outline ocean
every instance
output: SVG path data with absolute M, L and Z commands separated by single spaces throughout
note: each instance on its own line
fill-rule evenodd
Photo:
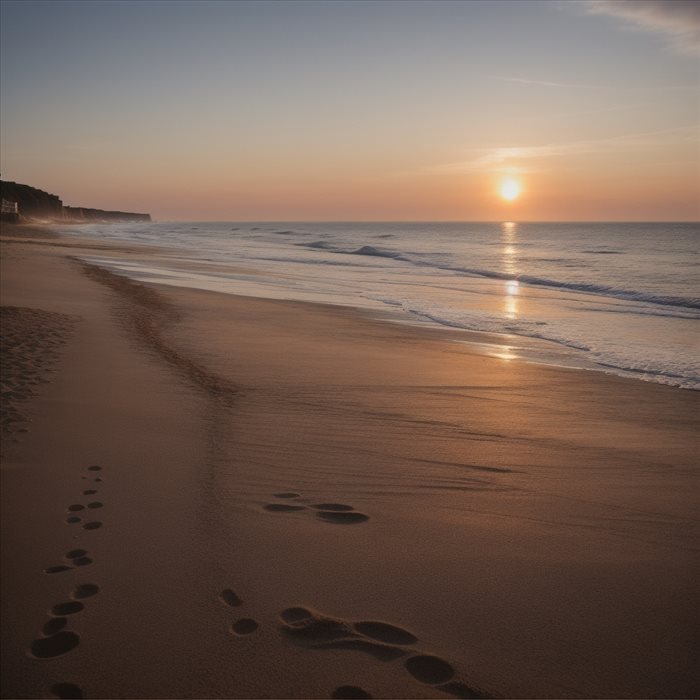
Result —
M 113 242 L 123 241 L 144 246 L 142 255 L 124 257 L 107 255 L 85 259 L 134 279 L 243 295 L 347 305 L 367 310 L 392 320 L 486 333 L 492 337 L 479 336 L 478 348 L 505 361 L 523 360 L 612 373 L 689 389 L 700 389 L 698 258 L 699 226 L 692 223 L 328 223 L 181 222 L 137 224 L 95 224 L 62 230 Z M 475 337 L 454 332 L 455 342 L 468 342 Z

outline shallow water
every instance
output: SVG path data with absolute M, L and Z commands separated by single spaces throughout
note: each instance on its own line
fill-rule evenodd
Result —
M 245 295 L 341 304 L 390 313 L 396 319 L 502 335 L 503 345 L 490 351 L 506 359 L 524 358 L 550 363 L 601 370 L 687 388 L 700 388 L 698 265 L 699 228 L 693 223 L 282 223 L 190 222 L 82 226 L 79 231 L 90 236 L 167 247 L 167 254 L 126 261 L 105 257 L 92 260 L 136 279 Z

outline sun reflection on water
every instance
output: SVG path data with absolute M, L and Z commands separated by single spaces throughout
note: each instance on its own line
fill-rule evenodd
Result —
M 515 319 L 518 314 L 518 299 L 516 295 L 517 293 L 517 287 L 515 288 L 515 292 L 510 291 L 510 287 L 511 283 L 506 283 L 506 295 L 504 301 L 504 305 L 505 315 L 510 319 Z
M 503 222 L 501 225 L 502 232 L 503 250 L 502 259 L 504 270 L 507 274 L 515 276 L 518 272 L 517 267 L 517 261 L 516 248 L 517 224 L 514 222 Z
M 499 346 L 499 352 L 495 353 L 494 356 L 500 359 L 507 361 L 517 359 L 518 356 L 515 353 L 513 348 L 509 346 Z
M 517 255 L 517 224 L 514 222 L 505 222 L 501 223 L 503 246 L 502 259 L 503 269 L 506 274 L 514 277 L 519 274 Z M 519 282 L 515 279 L 505 281 L 504 309 L 504 313 L 507 318 L 512 320 L 516 318 L 518 314 L 518 302 Z

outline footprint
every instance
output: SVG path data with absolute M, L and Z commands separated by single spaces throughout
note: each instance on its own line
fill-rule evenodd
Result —
M 285 631 L 296 636 L 303 636 L 313 643 L 321 643 L 342 638 L 350 638 L 354 636 L 351 627 L 343 620 L 329 617 L 302 607 L 292 607 L 283 611 L 280 616 L 284 624 Z
M 352 506 L 347 505 L 338 503 L 324 503 L 320 504 L 316 504 L 311 507 L 318 510 L 332 511 L 345 512 L 355 510 Z
M 444 660 L 438 657 L 430 655 L 418 655 L 410 657 L 406 660 L 405 665 L 409 673 L 417 680 L 423 683 L 431 685 L 442 684 L 450 681 L 453 677 L 455 672 L 452 666 Z
M 57 617 L 49 620 L 45 623 L 42 629 L 42 633 L 47 636 L 53 635 L 62 630 L 66 625 L 68 621 L 66 617 Z
M 80 504 L 71 504 L 67 509 L 68 511 L 73 512 L 77 512 L 82 510 L 86 507 Z
M 399 647 L 389 645 L 382 643 L 360 638 L 342 638 L 321 644 L 313 645 L 317 648 L 336 649 L 347 649 L 359 651 L 366 653 L 381 661 L 388 662 L 399 658 L 405 655 L 405 651 Z
M 308 620 L 313 619 L 314 613 L 306 608 L 300 607 L 292 607 L 284 610 L 280 616 L 285 623 L 292 625 Z
M 403 645 L 414 644 L 419 640 L 411 633 L 404 629 L 384 622 L 376 621 L 361 621 L 353 624 L 353 628 L 358 632 L 366 636 L 380 641 L 386 643 Z
M 100 590 L 99 586 L 95 584 L 81 584 L 76 587 L 73 592 L 72 597 L 76 599 L 82 599 L 90 597 L 96 595 Z
M 100 466 L 94 465 L 93 466 L 89 466 L 88 469 L 90 471 L 100 471 L 102 468 Z
M 317 511 L 317 517 L 326 521 L 338 524 L 354 524 L 364 522 L 368 520 L 370 517 L 363 513 L 355 511 L 346 512 L 330 511 Z
M 345 685 L 337 688 L 331 693 L 331 698 L 338 700 L 366 699 L 370 699 L 373 697 L 368 692 L 358 686 Z
M 355 524 L 367 521 L 370 517 L 363 513 L 355 511 L 353 506 L 340 503 L 331 502 L 329 503 L 320 503 L 309 506 L 318 512 L 315 513 L 319 519 L 338 524 Z M 305 505 L 295 504 L 270 503 L 263 506 L 265 510 L 273 512 L 288 512 L 301 511 L 307 509 Z M 274 494 L 274 497 L 282 499 L 293 498 L 298 498 L 300 494 L 293 492 L 282 492 Z
M 74 649 L 79 644 L 80 640 L 79 636 L 74 632 L 62 630 L 51 636 L 39 639 L 33 641 L 30 648 L 32 655 L 36 658 L 44 659 L 56 657 L 67 653 Z
M 97 490 L 93 489 L 87 489 L 89 490 L 85 490 L 81 493 L 84 495 L 92 495 L 97 493 Z
M 67 700 L 80 699 L 84 698 L 84 694 L 81 688 L 75 684 L 63 682 L 64 683 L 58 683 L 51 686 L 51 691 L 55 697 Z
M 92 563 L 93 561 L 91 558 L 87 557 L 80 557 L 73 560 L 73 562 L 74 566 L 86 566 Z
M 81 518 L 77 516 L 71 516 L 66 519 L 66 523 L 70 524 L 74 524 L 80 522 L 81 522 Z
M 87 507 L 90 509 L 95 509 L 103 507 L 103 503 L 96 501 L 94 502 L 88 503 Z
M 98 521 L 93 521 L 87 523 L 83 525 L 83 528 L 87 530 L 94 530 L 99 528 L 102 527 L 102 522 Z
M 75 549 L 66 553 L 65 556 L 66 559 L 75 559 L 87 555 L 87 551 L 83 549 Z
M 84 609 L 84 605 L 77 601 L 70 601 L 54 605 L 51 610 L 51 614 L 57 616 L 64 616 L 78 613 Z
M 452 695 L 458 698 L 468 700 L 485 700 L 490 697 L 481 691 L 470 687 L 460 682 L 452 682 L 444 685 L 438 686 L 439 690 Z
M 244 603 L 239 596 L 231 589 L 226 589 L 221 592 L 220 597 L 223 602 L 232 607 L 236 607 L 240 606 Z
M 250 618 L 241 618 L 233 623 L 231 627 L 234 634 L 241 636 L 248 635 L 259 628 L 258 622 Z
M 44 569 L 44 573 L 51 574 L 72 570 L 72 567 L 63 565 L 59 565 L 53 566 Z
M 271 504 L 267 504 L 264 506 L 265 510 L 276 512 L 288 512 L 305 510 L 307 508 L 302 505 L 297 505 L 277 503 L 273 503 Z
M 353 649 L 365 652 L 381 660 L 386 661 L 392 660 L 404 655 L 405 651 L 398 647 L 366 638 L 353 629 L 350 623 L 340 619 L 327 616 L 303 607 L 292 607 L 283 611 L 280 616 L 283 630 L 298 643 L 311 648 L 336 648 Z

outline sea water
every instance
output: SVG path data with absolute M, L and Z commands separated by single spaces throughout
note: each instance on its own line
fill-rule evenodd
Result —
M 485 350 L 505 360 L 521 358 L 554 364 L 602 370 L 685 388 L 700 389 L 698 257 L 699 227 L 691 223 L 288 223 L 190 222 L 184 223 L 117 224 L 80 226 L 79 232 L 93 237 L 161 247 L 161 255 L 151 251 L 126 260 L 107 255 L 90 260 L 135 279 L 243 295 L 350 305 L 404 321 L 495 334 Z M 456 333 L 455 339 L 469 341 L 469 335 Z

